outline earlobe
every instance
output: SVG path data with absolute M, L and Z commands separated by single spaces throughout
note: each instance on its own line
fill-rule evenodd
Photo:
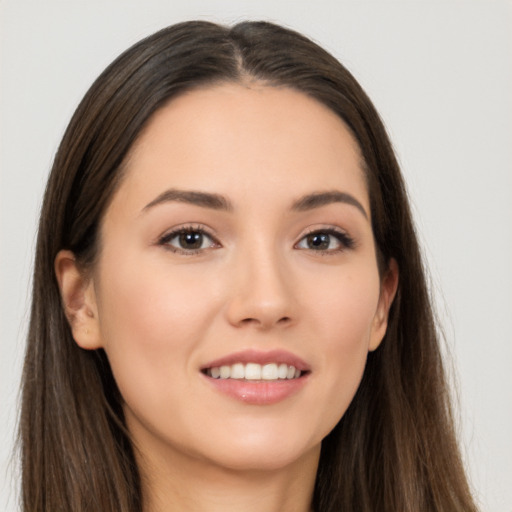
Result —
M 369 347 L 369 351 L 373 351 L 377 349 L 382 341 L 386 332 L 388 323 L 389 312 L 397 291 L 399 279 L 399 270 L 398 265 L 395 259 L 390 259 L 387 269 L 382 278 L 380 294 L 378 307 L 373 321 L 371 337 Z
M 79 346 L 88 350 L 93 350 L 102 347 L 99 332 L 98 316 L 95 293 L 92 279 L 86 278 L 79 268 L 73 253 L 67 250 L 62 250 L 57 254 L 54 264 L 55 272 L 59 287 L 64 311 L 72 332 L 74 339 Z

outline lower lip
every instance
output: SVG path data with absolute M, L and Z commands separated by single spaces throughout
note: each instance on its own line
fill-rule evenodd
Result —
M 216 379 L 206 376 L 205 377 L 214 388 L 222 393 L 247 404 L 256 405 L 270 405 L 278 403 L 290 397 L 300 391 L 306 383 L 308 379 L 308 374 L 295 379 L 268 381 L 252 381 L 232 379 Z

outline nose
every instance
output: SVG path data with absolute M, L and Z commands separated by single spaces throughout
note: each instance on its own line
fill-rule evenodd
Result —
M 285 327 L 295 323 L 297 316 L 296 311 L 297 307 L 291 270 L 284 260 L 285 257 L 279 258 L 275 251 L 257 251 L 256 253 L 240 255 L 231 270 L 229 298 L 226 311 L 227 318 L 230 324 L 239 328 L 251 326 L 258 330 L 267 330 L 277 327 Z

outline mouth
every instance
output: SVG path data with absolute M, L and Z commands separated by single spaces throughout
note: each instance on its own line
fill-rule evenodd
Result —
M 236 362 L 238 363 L 230 365 L 213 366 L 202 370 L 205 375 L 214 379 L 230 379 L 250 381 L 273 381 L 298 379 L 307 372 L 302 371 L 293 365 L 289 365 L 285 363 L 271 363 L 265 364 Z
M 310 379 L 311 369 L 302 359 L 286 351 L 278 350 L 267 352 L 250 350 L 236 353 L 211 362 L 199 369 L 209 383 L 216 391 L 230 398 L 251 405 L 271 405 L 285 400 L 299 392 Z

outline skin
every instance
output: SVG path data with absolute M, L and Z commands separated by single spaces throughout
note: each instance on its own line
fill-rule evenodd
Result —
M 222 84 L 181 95 L 155 114 L 127 158 L 126 173 L 104 217 L 101 228 L 101 253 L 91 275 L 81 275 L 72 253 L 62 250 L 56 258 L 56 271 L 75 341 L 84 349 L 105 349 L 125 403 L 126 421 L 134 441 L 141 470 L 146 512 L 176 510 L 309 511 L 322 438 L 334 427 L 349 406 L 361 379 L 368 352 L 378 347 L 386 331 L 388 312 L 397 287 L 398 271 L 393 260 L 384 276 L 379 275 L 371 226 L 369 200 L 358 146 L 342 121 L 326 107 L 296 91 L 259 85 Z M 245 349 L 264 351 L 283 348 L 305 360 L 311 369 L 304 386 L 295 394 L 273 405 L 252 405 L 228 396 L 213 388 L 200 370 L 208 362 Z M 222 194 L 233 208 L 223 211 L 178 201 L 153 202 L 169 188 Z M 304 195 L 328 191 L 341 191 L 359 202 L 333 202 L 299 212 L 291 206 Z M 209 233 L 199 251 L 180 250 L 178 238 L 162 240 L 163 236 L 182 226 Z M 333 228 L 343 234 L 341 241 L 327 232 L 327 247 L 313 250 L 306 236 L 312 231 L 325 233 Z

